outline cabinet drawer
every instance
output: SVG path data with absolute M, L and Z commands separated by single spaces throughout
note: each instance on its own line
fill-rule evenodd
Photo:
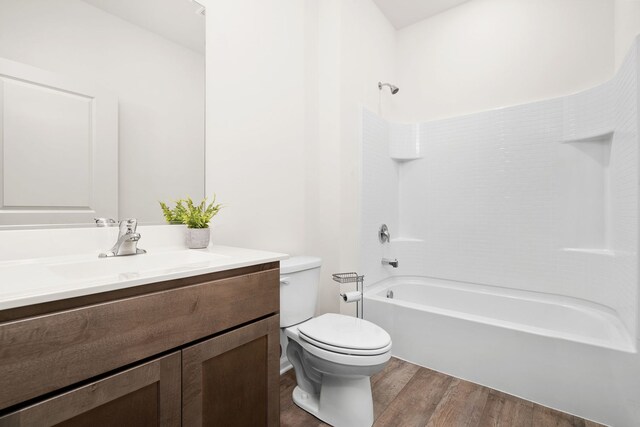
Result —
M 181 356 L 179 351 L 61 394 L 4 416 L 0 417 L 0 427 L 78 427 L 83 426 L 112 427 L 129 425 L 143 427 L 172 427 L 181 425 L 180 397 L 181 393 Z
M 181 287 L 124 299 L 117 300 L 0 324 L 0 409 L 4 408 L 155 355 L 261 317 L 279 312 L 279 268 L 255 273 Z

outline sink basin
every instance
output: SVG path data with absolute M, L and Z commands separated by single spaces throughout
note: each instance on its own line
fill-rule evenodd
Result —
M 213 263 L 225 260 L 228 256 L 205 252 L 189 250 L 171 252 L 151 253 L 138 255 L 65 262 L 46 264 L 47 269 L 56 275 L 71 280 L 92 280 L 112 277 L 118 279 L 135 278 L 147 273 L 157 272 L 161 274 L 207 267 Z

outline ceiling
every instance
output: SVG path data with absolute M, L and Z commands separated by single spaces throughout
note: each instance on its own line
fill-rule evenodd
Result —
M 201 6 L 189 0 L 83 0 L 83 1 L 111 14 L 119 17 L 135 25 L 157 34 L 167 39 L 197 52 L 204 54 L 205 38 L 205 20 L 203 15 L 195 13 Z
M 400 29 L 459 5 L 470 0 L 374 0 L 380 9 L 386 16 L 396 29 Z

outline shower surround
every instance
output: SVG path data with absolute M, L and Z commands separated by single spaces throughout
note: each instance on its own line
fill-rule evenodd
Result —
M 602 85 L 574 95 L 448 119 L 415 124 L 391 123 L 366 110 L 362 117 L 363 173 L 361 233 L 361 267 L 369 287 L 364 315 L 392 332 L 395 355 L 578 415 L 614 425 L 638 425 L 640 417 L 640 387 L 640 358 L 638 354 L 638 98 L 639 57 L 637 41 L 615 77 Z M 594 324 L 572 315 L 583 310 L 595 315 L 609 336 L 595 343 L 592 339 Z M 382 222 L 388 224 L 392 238 L 390 244 L 380 245 L 376 233 Z M 509 318 L 509 299 L 531 311 Z M 405 301 L 385 299 L 385 289 L 407 289 L 401 294 Z M 472 330 L 476 337 L 466 354 L 458 353 L 465 347 L 451 344 L 468 339 Z M 380 263 L 382 257 L 399 258 L 397 270 Z M 473 318 L 474 297 L 483 314 Z M 509 364 L 508 376 L 498 369 Z M 429 328 L 440 328 L 436 334 L 429 333 Z M 465 303 L 455 304 L 463 294 Z M 528 304 L 542 299 L 546 304 Z M 531 331 L 541 323 L 547 327 Z M 401 331 L 415 331 L 411 337 Z

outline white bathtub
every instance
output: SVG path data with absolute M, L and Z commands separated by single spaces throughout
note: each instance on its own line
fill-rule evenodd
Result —
M 583 417 L 614 425 L 632 425 L 629 420 L 637 420 L 637 413 L 628 413 L 619 402 L 630 397 L 620 395 L 616 389 L 616 376 L 625 375 L 624 367 L 636 351 L 636 340 L 628 332 L 614 311 L 606 307 L 578 299 L 538 293 L 419 277 L 395 277 L 366 288 L 364 303 L 364 317 L 385 328 L 392 335 L 394 356 L 458 377 L 478 383 Z M 391 290 L 394 298 L 386 297 Z

